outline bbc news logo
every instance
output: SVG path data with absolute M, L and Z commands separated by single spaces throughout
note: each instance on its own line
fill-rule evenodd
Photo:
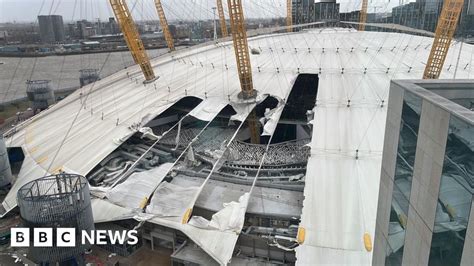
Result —
M 32 237 L 34 247 L 76 247 L 76 228 L 56 228 L 56 237 L 54 237 L 53 228 L 33 228 L 33 234 L 30 236 L 30 228 L 11 228 L 11 247 L 30 247 L 30 237 Z M 97 245 L 118 244 L 125 244 L 134 245 L 138 243 L 138 232 L 134 230 L 112 231 L 114 230 L 92 230 L 90 231 L 82 230 L 80 236 L 81 245 Z M 54 238 L 56 240 L 53 245 Z

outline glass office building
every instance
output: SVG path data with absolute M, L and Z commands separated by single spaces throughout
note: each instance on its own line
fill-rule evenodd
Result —
M 474 177 L 474 82 L 458 80 L 448 81 L 420 81 L 394 80 L 391 85 L 385 136 L 373 258 L 373 265 L 472 265 L 474 261 L 474 213 L 473 209 Z

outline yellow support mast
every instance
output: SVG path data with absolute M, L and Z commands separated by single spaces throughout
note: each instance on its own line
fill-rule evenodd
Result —
M 288 32 L 292 32 L 293 31 L 292 27 L 293 25 L 292 10 L 292 0 L 287 0 L 287 30 Z
M 362 3 L 362 8 L 360 12 L 359 26 L 358 30 L 360 31 L 364 31 L 365 29 L 365 25 L 367 21 L 367 14 L 368 4 L 368 0 L 363 0 Z
M 165 40 L 170 51 L 175 51 L 174 40 L 172 35 L 169 29 L 169 26 L 160 0 L 155 0 L 155 4 L 157 12 L 159 17 L 160 25 L 162 29 Z
M 131 53 L 135 63 L 139 65 L 145 77 L 146 81 L 152 81 L 156 78 L 142 41 L 139 34 L 125 0 L 109 0 L 112 8 L 121 30 L 124 36 L 124 38 Z
M 463 0 L 445 0 L 443 6 L 438 22 L 433 43 L 426 67 L 423 75 L 423 79 L 438 79 L 442 70 L 450 45 L 457 26 L 464 2 Z
M 241 85 L 241 92 L 239 96 L 244 99 L 248 99 L 255 98 L 257 94 L 253 87 L 252 74 L 249 51 L 242 4 L 242 0 L 228 0 L 228 7 L 235 54 L 236 58 L 239 77 Z M 255 144 L 259 144 L 260 137 L 258 123 L 255 110 L 248 116 L 247 122 L 250 130 L 251 142 Z
M 221 33 L 223 38 L 228 37 L 228 32 L 225 19 L 224 11 L 223 7 L 222 0 L 217 0 L 217 6 L 219 18 L 221 30 Z

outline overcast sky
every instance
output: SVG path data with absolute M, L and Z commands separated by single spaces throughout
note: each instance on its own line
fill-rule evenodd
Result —
M 78 20 L 82 19 L 95 20 L 99 19 L 104 20 L 113 15 L 109 5 L 109 0 L 0 0 L 0 22 L 18 22 L 35 21 L 38 14 L 44 15 L 51 14 L 63 15 L 64 21 Z M 213 17 L 212 9 L 215 5 L 216 0 L 161 0 L 169 20 L 200 19 L 208 19 Z M 286 0 L 243 0 L 245 11 L 245 16 L 250 18 L 279 17 L 286 16 Z M 154 7 L 154 0 L 127 0 L 129 8 L 133 10 L 133 15 L 136 20 L 146 19 L 157 19 L 157 15 Z M 376 7 L 377 12 L 390 11 L 393 6 L 398 5 L 399 0 L 369 0 L 369 12 L 373 12 Z M 341 5 L 341 12 L 350 11 L 360 9 L 361 4 L 361 0 L 338 0 Z M 223 0 L 225 10 L 227 1 Z M 405 0 L 405 2 L 413 1 L 415 0 Z

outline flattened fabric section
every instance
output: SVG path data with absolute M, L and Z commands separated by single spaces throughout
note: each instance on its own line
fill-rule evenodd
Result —
M 134 173 L 123 182 L 108 191 L 107 192 L 107 198 L 112 202 L 120 206 L 135 209 L 140 207 L 141 203 L 153 193 L 154 188 L 160 184 L 173 165 L 170 163 L 165 163 L 154 169 L 146 171 Z

